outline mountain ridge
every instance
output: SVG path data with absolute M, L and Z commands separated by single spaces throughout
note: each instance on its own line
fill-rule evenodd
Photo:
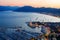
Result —
M 31 6 L 26 6 L 20 7 L 12 6 L 14 7 L 8 6 L 0 6 L 0 11 L 8 11 L 21 12 L 35 12 L 40 13 L 44 13 L 48 14 L 48 13 L 60 15 L 60 7 L 59 9 L 55 8 L 44 8 L 46 7 L 35 8 Z

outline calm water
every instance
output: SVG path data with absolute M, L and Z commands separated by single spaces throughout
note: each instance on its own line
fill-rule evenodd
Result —
M 35 13 L 23 12 L 17 12 L 7 11 L 3 11 L 5 12 L 0 12 L 0 27 L 8 27 L 6 26 L 10 27 L 14 26 L 12 27 L 16 26 L 20 26 L 22 25 L 25 26 L 23 25 L 24 23 L 25 22 L 29 20 L 30 21 L 32 17 L 33 17 L 33 19 L 38 16 L 34 16 L 32 15 L 37 15 Z
M 25 20 L 27 16 L 24 16 L 26 13 L 23 13 L 23 12 L 10 12 L 10 11 L 7 12 L 6 10 L 5 12 L 0 12 L 0 25 L 1 27 L 4 26 L 5 27 L 5 26 L 9 26 L 10 28 L 11 26 L 21 26 L 23 22 L 23 20 Z M 24 14 L 24 15 L 23 15 Z M 24 18 L 25 18 L 25 19 Z
M 7 12 L 6 10 L 5 12 L 0 12 L 0 27 L 15 27 L 15 26 L 22 26 L 23 25 L 24 26 L 25 24 L 24 23 L 25 23 L 25 21 L 26 21 L 31 19 L 29 19 L 31 16 L 34 17 L 33 19 L 35 18 L 35 16 L 33 16 L 33 14 L 32 13 L 25 13 L 25 12 L 11 12 L 11 11 L 9 11 Z M 23 27 L 23 29 L 27 30 L 27 31 L 30 31 L 30 32 L 22 31 L 17 33 L 17 34 L 16 31 L 14 31 L 14 29 L 10 29 L 8 28 L 6 31 L 2 29 L 2 30 L 0 29 L 0 31 L 2 31 L 4 33 L 3 31 L 5 31 L 5 34 L 1 34 L 1 32 L 0 32 L 0 37 L 2 36 L 2 38 L 0 38 L 0 40 L 2 40 L 3 38 L 11 38 L 9 40 L 13 40 L 13 39 L 16 39 L 16 36 L 19 35 L 19 37 L 18 37 L 19 40 L 25 40 L 26 39 L 25 37 L 27 37 L 28 39 L 34 36 L 35 37 L 41 34 L 30 33 L 32 31 L 32 32 L 35 31 L 34 29 L 31 29 L 29 27 L 26 27 L 25 28 Z M 53 25 L 51 27 L 53 27 L 54 28 L 54 26 Z M 60 23 L 57 24 L 60 25 Z M 26 15 L 26 14 L 28 14 Z M 38 32 L 38 30 L 37 31 Z M 9 35 L 7 36 L 7 35 Z M 53 23 L 52 23 L 53 24 Z M 24 24 L 24 25 L 23 24 Z M 5 28 L 4 28 L 5 29 Z M 55 29 L 54 29 L 55 30 Z M 21 38 L 22 37 L 22 38 Z M 7 40 L 8 40 L 8 39 Z

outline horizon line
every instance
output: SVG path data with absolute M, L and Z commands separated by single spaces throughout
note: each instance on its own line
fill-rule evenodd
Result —
M 23 7 L 28 6 L 30 5 L 20 6 L 14 6 L 4 5 L 0 5 L 0 6 L 4 6 L 15 7 Z M 38 8 L 54 8 L 56 7 L 37 7 L 31 6 L 29 7 Z M 60 8 L 55 8 L 58 9 L 60 9 Z

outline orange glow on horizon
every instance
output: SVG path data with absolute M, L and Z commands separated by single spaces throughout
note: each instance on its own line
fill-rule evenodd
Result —
M 27 4 L 27 6 L 40 7 L 49 7 L 56 8 L 60 8 L 60 0 L 0 0 L 0 5 L 1 5 L 5 6 L 3 5 L 8 6 L 26 6 Z

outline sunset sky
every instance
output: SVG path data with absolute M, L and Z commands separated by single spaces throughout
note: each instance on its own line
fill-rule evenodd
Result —
M 56 8 L 60 8 L 60 0 L 0 0 L 0 5 L 5 6 L 27 6 L 40 7 L 49 7 Z

